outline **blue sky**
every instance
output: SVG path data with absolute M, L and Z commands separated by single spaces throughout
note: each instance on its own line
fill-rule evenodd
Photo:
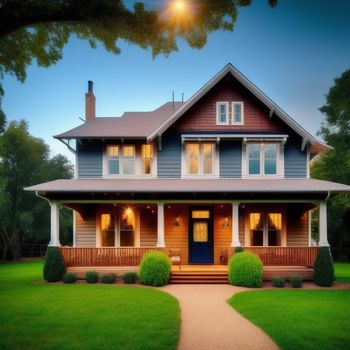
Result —
M 81 124 L 79 117 L 84 117 L 85 94 L 88 80 L 93 80 L 98 116 L 119 116 L 125 111 L 153 110 L 165 102 L 171 100 L 172 91 L 175 91 L 175 99 L 180 100 L 182 91 L 186 100 L 224 66 L 230 62 L 311 133 L 315 135 L 324 117 L 318 110 L 325 102 L 324 98 L 335 78 L 350 67 L 350 1 L 302 0 L 279 0 L 278 7 L 270 8 L 265 0 L 254 1 L 252 6 L 240 9 L 234 32 L 217 32 L 210 35 L 206 46 L 200 50 L 192 49 L 185 43 L 179 41 L 179 50 L 168 57 L 160 56 L 153 59 L 151 53 L 120 41 L 121 55 L 108 54 L 101 46 L 92 50 L 87 43 L 72 37 L 65 49 L 63 59 L 49 69 L 39 68 L 35 63 L 29 68 L 26 82 L 22 84 L 12 77 L 6 76 L 3 83 L 6 92 L 3 107 L 9 120 L 26 119 L 34 136 L 43 138 L 50 146 L 53 154 L 63 153 L 73 159 L 63 144 L 53 139 L 52 135 L 60 133 Z

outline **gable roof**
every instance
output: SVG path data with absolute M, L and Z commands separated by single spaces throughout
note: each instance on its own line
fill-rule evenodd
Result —
M 87 138 L 145 138 L 149 141 L 161 135 L 218 83 L 226 76 L 230 75 L 236 79 L 249 91 L 270 109 L 270 116 L 275 115 L 283 121 L 302 138 L 302 150 L 309 142 L 311 153 L 318 153 L 332 149 L 332 147 L 318 140 L 310 134 L 257 87 L 231 64 L 228 64 L 220 71 L 208 82 L 185 103 L 179 102 L 168 102 L 157 109 L 149 112 L 126 112 L 120 117 L 96 118 L 64 133 L 54 136 L 58 139 Z
M 147 138 L 148 135 L 178 110 L 184 103 L 182 102 L 168 102 L 153 111 L 145 112 L 126 112 L 120 117 L 98 117 L 68 131 L 53 137 L 60 139 L 89 138 Z

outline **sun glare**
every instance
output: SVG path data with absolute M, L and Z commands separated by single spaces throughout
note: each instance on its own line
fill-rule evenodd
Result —
M 174 3 L 174 9 L 178 11 L 182 11 L 185 10 L 186 6 L 185 1 L 181 0 L 175 0 Z

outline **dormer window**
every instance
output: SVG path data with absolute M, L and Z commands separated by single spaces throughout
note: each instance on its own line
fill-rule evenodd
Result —
M 243 125 L 244 123 L 244 116 L 243 111 L 244 113 L 244 107 L 243 102 L 233 102 L 232 105 L 232 124 L 235 125 Z
M 197 142 L 199 143 L 186 143 L 186 175 L 214 175 L 215 147 L 214 143 L 203 143 Z
M 225 125 L 229 124 L 229 103 L 227 102 L 217 102 L 216 109 L 216 116 L 217 120 L 216 120 L 218 125 Z

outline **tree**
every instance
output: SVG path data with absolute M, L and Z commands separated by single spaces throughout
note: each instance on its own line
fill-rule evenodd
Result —
M 47 67 L 55 63 L 62 58 L 62 49 L 74 33 L 79 39 L 88 40 L 91 46 L 95 49 L 97 42 L 102 43 L 106 50 L 116 54 L 120 51 L 117 45 L 118 40 L 121 39 L 152 51 L 153 56 L 160 54 L 169 54 L 177 49 L 176 41 L 178 37 L 185 39 L 191 47 L 200 48 L 204 46 L 209 33 L 219 30 L 233 30 L 237 18 L 238 8 L 251 5 L 251 0 L 218 0 L 214 1 L 196 0 L 187 1 L 187 10 L 174 7 L 175 1 L 171 0 L 165 8 L 146 8 L 145 3 L 139 2 L 135 3 L 133 9 L 127 8 L 122 0 L 91 0 L 87 1 L 75 0 L 0 0 L 0 79 L 6 74 L 13 75 L 22 82 L 25 80 L 27 68 L 35 59 L 40 67 Z M 5 125 L 5 116 L 1 108 L 1 99 L 4 94 L 0 84 L 0 133 Z M 275 6 L 278 0 L 267 0 L 271 6 Z
M 59 177 L 70 178 L 72 173 L 72 168 L 67 159 L 61 155 L 50 159 L 49 154 L 49 148 L 41 139 L 31 136 L 28 131 L 28 127 L 25 121 L 11 122 L 6 129 L 0 139 L 0 184 L 1 188 L 0 195 L 0 242 L 2 246 L 2 258 L 10 257 L 16 260 L 20 257 L 21 242 L 24 236 L 43 235 L 48 236 L 49 228 L 49 205 L 38 198 L 32 193 L 25 192 L 23 188 L 37 183 L 52 180 Z
M 319 110 L 325 115 L 325 119 L 318 133 L 326 142 L 335 149 L 322 155 L 318 159 L 314 161 L 311 170 L 312 177 L 320 179 L 338 182 L 350 185 L 350 79 L 350 70 L 346 70 L 340 77 L 335 79 L 334 84 L 330 89 L 326 97 L 326 104 Z M 330 199 L 328 203 L 328 228 L 329 240 L 331 244 L 333 253 L 337 259 L 344 260 L 350 260 L 350 194 L 344 193 Z

